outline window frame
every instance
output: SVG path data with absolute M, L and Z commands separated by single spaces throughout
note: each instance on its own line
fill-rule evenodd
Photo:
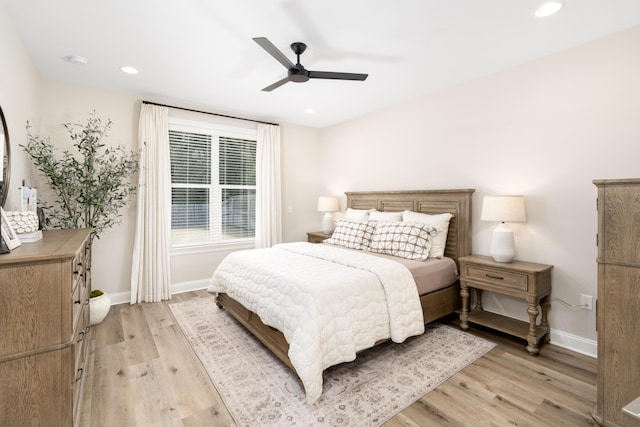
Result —
M 218 147 L 219 137 L 223 137 L 257 141 L 257 129 L 237 127 L 209 122 L 168 117 L 168 127 L 170 131 L 206 134 L 212 136 L 211 165 L 211 183 L 206 186 L 210 191 L 209 213 L 210 217 L 210 227 L 214 227 L 214 221 L 217 215 L 221 218 L 221 206 L 218 202 L 211 207 L 211 202 L 221 190 L 221 186 L 218 181 L 219 165 L 219 152 Z M 227 242 L 221 241 L 212 241 L 192 243 L 170 243 L 171 254 L 181 255 L 185 254 L 255 248 L 255 235 L 252 237 L 231 239 Z M 171 189 L 175 188 L 171 177 Z M 192 186 L 183 186 L 196 188 L 203 184 Z M 257 183 L 253 188 L 257 187 Z

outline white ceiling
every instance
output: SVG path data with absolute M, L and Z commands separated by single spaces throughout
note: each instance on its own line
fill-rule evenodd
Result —
M 640 24 L 640 0 L 564 0 L 564 8 L 556 15 L 543 19 L 533 17 L 540 0 L 137 0 L 1 0 L 43 78 L 136 93 L 142 99 L 159 100 L 177 105 L 264 120 L 325 127 L 365 113 L 497 71 Z M 289 47 L 292 42 L 301 41 L 309 45 L 300 62 L 309 70 L 369 73 L 366 82 L 315 80 L 300 84 L 291 82 L 271 92 L 261 92 L 262 88 L 286 76 L 286 69 L 251 39 L 265 36 L 295 63 L 295 57 Z M 78 55 L 89 59 L 86 67 L 71 64 L 60 59 L 69 55 Z M 136 75 L 123 74 L 118 68 L 130 64 L 141 71 Z M 316 110 L 315 114 L 305 113 L 307 107 Z

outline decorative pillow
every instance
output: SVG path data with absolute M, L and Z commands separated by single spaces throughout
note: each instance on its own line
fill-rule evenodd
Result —
M 429 256 L 431 258 L 442 258 L 444 255 L 447 239 L 448 230 L 450 221 L 453 215 L 451 213 L 435 214 L 427 214 L 404 210 L 402 222 L 424 223 L 423 224 L 432 225 L 438 232 L 431 238 L 432 244 Z
M 369 216 L 369 221 L 402 221 L 402 217 L 403 213 L 401 212 L 384 212 L 373 210 Z
M 326 243 L 343 246 L 347 248 L 364 250 L 368 249 L 372 234 L 374 229 L 375 223 L 371 223 L 364 221 L 360 221 L 347 218 L 340 218 L 336 220 L 336 226 L 332 235 L 330 238 L 324 241 Z
M 387 254 L 413 260 L 427 260 L 431 246 L 431 235 L 435 233 L 436 229 L 429 225 L 425 224 L 390 221 L 381 221 L 376 224 L 375 229 L 370 242 L 369 251 L 378 253 Z
M 347 208 L 344 216 L 342 217 L 345 218 L 352 219 L 362 221 L 366 221 L 369 219 L 369 215 L 372 210 L 373 212 L 373 209 L 367 209 L 365 210 L 361 209 L 357 209 Z

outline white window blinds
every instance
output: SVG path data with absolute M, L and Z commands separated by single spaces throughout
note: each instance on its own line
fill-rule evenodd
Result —
M 170 124 L 169 138 L 170 144 L 172 186 L 172 247 L 179 247 L 208 244 L 224 244 L 255 240 L 256 144 L 255 138 L 239 137 L 215 129 L 179 126 Z

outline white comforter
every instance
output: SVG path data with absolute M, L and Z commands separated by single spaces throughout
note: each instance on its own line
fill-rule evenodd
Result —
M 300 242 L 276 245 L 272 248 L 236 252 L 227 256 L 214 273 L 208 291 L 226 293 L 260 316 L 264 323 L 282 331 L 290 347 L 288 355 L 304 386 L 308 403 L 314 403 L 320 398 L 322 391 L 322 373 L 327 367 L 355 359 L 356 352 L 374 345 L 376 341 L 390 338 L 397 343 L 424 332 L 423 316 L 416 286 L 409 270 L 400 263 L 332 246 Z

